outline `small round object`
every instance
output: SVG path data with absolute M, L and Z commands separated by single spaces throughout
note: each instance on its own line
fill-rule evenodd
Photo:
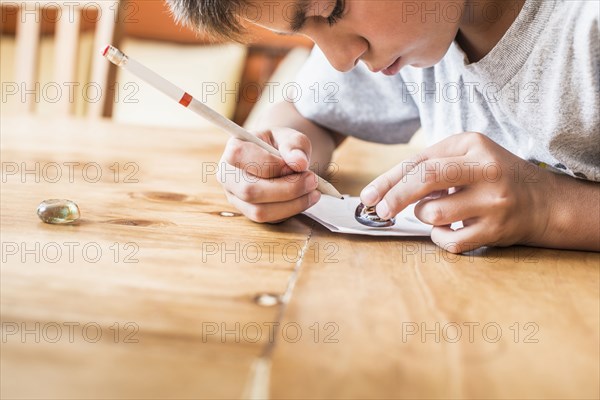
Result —
M 264 307 L 269 307 L 274 306 L 280 303 L 281 301 L 281 296 L 277 295 L 278 294 L 267 293 L 263 293 L 258 295 L 254 297 L 254 299 L 257 304 Z
M 74 222 L 80 218 L 80 211 L 76 203 L 69 200 L 61 199 L 51 199 L 41 202 L 37 209 L 37 214 L 42 221 L 49 224 L 66 224 Z
M 362 203 L 360 203 L 357 208 L 355 212 L 355 219 L 360 223 L 367 226 L 380 228 L 393 226 L 395 223 L 395 217 L 388 220 L 380 218 L 377 214 L 374 206 L 366 206 Z

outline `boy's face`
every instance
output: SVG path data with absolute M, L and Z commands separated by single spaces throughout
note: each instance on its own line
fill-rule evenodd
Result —
M 250 0 L 244 18 L 256 24 L 281 33 L 292 33 L 297 28 L 297 32 L 308 37 L 319 46 L 335 69 L 345 72 L 350 70 L 361 60 L 374 72 L 381 72 L 387 75 L 394 75 L 403 67 L 407 65 L 424 68 L 432 66 L 442 59 L 457 34 L 463 11 L 465 0 L 430 0 L 418 1 L 396 0 Z

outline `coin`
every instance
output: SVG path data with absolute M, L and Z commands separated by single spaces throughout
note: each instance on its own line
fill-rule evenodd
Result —
M 380 218 L 377 214 L 374 206 L 366 206 L 361 202 L 356 209 L 355 214 L 355 219 L 360 223 L 367 226 L 372 227 L 389 227 L 395 225 L 395 218 L 390 219 L 388 220 Z

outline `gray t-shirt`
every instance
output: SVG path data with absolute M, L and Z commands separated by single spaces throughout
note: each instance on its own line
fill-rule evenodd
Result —
M 406 67 L 394 77 L 371 73 L 362 62 L 350 72 L 340 73 L 332 68 L 321 51 L 316 47 L 299 73 L 298 81 L 303 93 L 295 104 L 299 112 L 305 117 L 340 133 L 379 143 L 406 143 L 419 127 L 423 128 L 431 145 L 455 133 L 474 131 L 483 133 L 505 148 L 524 159 L 550 166 L 576 177 L 600 182 L 600 81 L 599 2 L 595 0 L 580 1 L 564 0 L 528 0 L 510 28 L 488 55 L 478 62 L 472 64 L 455 41 L 442 60 L 433 67 L 423 69 Z

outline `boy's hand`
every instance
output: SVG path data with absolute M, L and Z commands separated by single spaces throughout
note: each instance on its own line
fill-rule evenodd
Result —
M 462 133 L 448 138 L 433 146 L 426 149 L 416 157 L 400 164 L 376 179 L 361 192 L 361 201 L 370 206 L 377 204 L 376 211 L 381 218 L 389 218 L 394 216 L 410 204 L 420 200 L 415 209 L 416 217 L 425 223 L 434 225 L 431 237 L 434 242 L 448 251 L 459 253 L 487 245 L 500 246 L 542 242 L 551 212 L 551 198 L 555 175 L 521 159 L 480 133 Z M 450 223 L 462 221 L 465 228 L 454 231 L 450 228 Z M 442 192 L 442 196 L 431 195 Z
M 316 190 L 318 183 L 316 175 L 308 169 L 311 155 L 311 143 L 307 136 L 293 129 L 287 128 L 272 128 L 274 129 L 254 134 L 280 151 L 282 158 L 273 155 L 252 143 L 233 138 L 228 141 L 220 163 L 218 178 L 225 190 L 228 201 L 250 219 L 258 223 L 278 222 L 302 212 L 318 202 L 321 194 Z

